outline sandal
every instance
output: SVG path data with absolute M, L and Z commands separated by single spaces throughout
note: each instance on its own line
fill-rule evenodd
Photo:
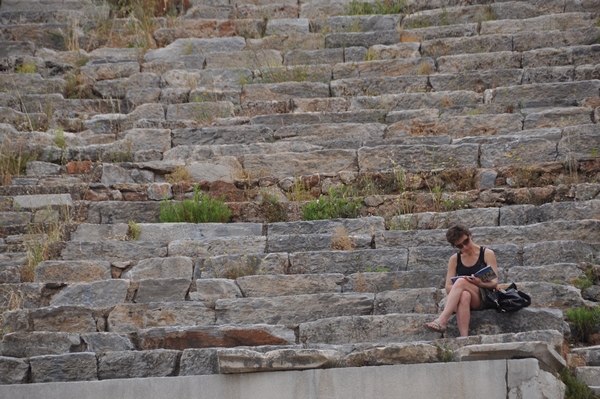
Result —
M 446 330 L 446 328 L 443 328 L 441 324 L 436 321 L 431 321 L 433 322 L 425 323 L 425 326 L 432 330 L 433 330 L 440 333 L 444 333 Z

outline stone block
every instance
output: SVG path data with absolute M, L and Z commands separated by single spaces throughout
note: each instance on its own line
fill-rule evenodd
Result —
M 261 141 L 271 141 L 273 130 L 265 126 L 257 125 L 242 125 L 240 126 L 212 127 L 204 128 L 182 129 L 174 129 L 172 133 L 173 135 L 173 143 L 174 147 L 180 146 L 201 145 L 241 144 L 250 144 Z M 169 154 L 165 154 L 165 160 L 170 160 Z
M 594 22 L 589 13 L 564 13 L 552 15 L 544 15 L 537 17 L 525 19 L 487 21 L 481 23 L 480 35 L 497 34 L 512 34 L 531 31 L 565 30 L 567 29 L 588 27 L 593 26 Z
M 281 53 L 277 50 L 265 49 L 264 50 L 227 52 L 223 51 L 210 53 L 206 55 L 206 69 L 240 68 L 259 69 L 263 69 L 267 67 L 282 65 L 283 63 L 283 58 Z
M 282 222 L 272 223 L 268 225 L 268 236 L 281 235 L 306 234 L 319 234 L 334 233 L 337 229 L 342 228 L 352 234 L 367 234 L 377 230 L 385 230 L 385 220 L 381 217 L 372 216 L 356 219 L 331 219 L 310 221 L 288 222 Z
M 13 384 L 22 384 L 26 383 L 29 373 L 29 363 L 23 359 L 19 359 L 8 357 L 0 356 L 0 384 L 4 385 Z
M 387 77 L 339 79 L 332 82 L 331 87 L 332 95 L 340 97 L 371 96 L 378 96 L 384 94 L 406 93 L 415 92 L 424 92 L 428 84 L 428 78 L 424 76 L 403 76 L 399 77 Z
M 327 34 L 325 38 L 325 48 L 332 48 L 361 47 L 369 48 L 370 46 L 378 44 L 383 45 L 388 45 L 395 44 L 400 42 L 400 36 L 397 29 L 390 30 L 386 30 L 366 32 L 337 33 Z
M 591 27 L 587 28 L 579 28 L 563 30 L 558 30 L 534 32 L 525 32 L 512 35 L 513 41 L 513 51 L 525 52 L 530 50 L 551 47 L 568 47 L 578 45 L 591 45 L 597 43 L 597 38 L 600 33 L 600 28 L 596 27 Z
M 266 35 L 284 35 L 307 34 L 309 33 L 309 20 L 305 18 L 281 18 L 277 19 L 271 19 L 267 22 L 266 31 Z
M 551 83 L 556 82 L 569 82 L 575 80 L 575 68 L 571 66 L 556 66 L 554 67 L 549 67 L 529 68 L 524 70 L 523 75 L 523 80 L 522 84 Z M 588 79 L 580 79 L 583 80 L 590 80 Z
M 387 95 L 376 97 L 359 97 L 351 99 L 352 108 L 357 110 L 385 108 L 387 112 L 434 108 L 443 110 L 449 107 L 472 106 L 482 103 L 483 95 L 470 91 L 458 91 L 454 92 L 407 93 L 403 94 Z
M 189 289 L 191 282 L 191 278 L 162 278 L 158 279 L 143 279 L 138 281 L 139 287 L 133 301 L 137 303 L 166 302 L 171 302 L 184 301 Z
M 406 270 L 408 255 L 408 250 L 395 248 L 393 249 L 388 249 L 344 251 L 322 251 L 298 252 L 290 254 L 290 264 L 291 272 L 297 274 L 340 273 L 345 275 L 358 272 L 364 273 L 369 271 L 382 270 L 392 271 Z
M 88 284 L 73 284 L 64 288 L 50 300 L 50 306 L 70 306 L 109 307 L 125 302 L 127 296 L 127 292 L 129 288 L 129 281 L 121 280 L 108 280 L 95 282 Z
M 26 172 L 27 176 L 42 176 L 59 175 L 61 169 L 60 165 L 53 164 L 46 162 L 35 161 L 27 163 L 27 170 Z
M 266 275 L 246 276 L 237 278 L 236 282 L 244 297 L 272 297 L 294 295 L 328 293 L 341 293 L 341 285 L 344 279 L 343 274 L 321 274 L 319 275 Z
M 209 278 L 205 279 L 200 279 L 196 280 L 196 292 L 189 292 L 190 300 L 194 301 L 198 301 L 203 303 L 210 308 L 214 308 L 216 300 L 227 298 L 238 298 L 243 297 L 242 293 L 234 280 L 223 278 Z
M 208 375 L 219 374 L 219 367 L 217 357 L 217 349 L 213 348 L 204 348 L 200 349 L 184 349 L 181 357 L 179 374 L 180 376 L 199 375 Z
M 347 365 L 360 364 L 367 366 L 374 366 L 400 364 L 411 364 L 434 363 L 439 361 L 439 347 L 428 343 L 400 343 L 384 345 L 374 348 L 353 352 L 344 359 Z
M 168 258 L 160 258 L 142 259 L 137 265 L 121 276 L 121 278 L 128 279 L 135 281 L 146 279 L 184 278 L 191 279 L 193 271 L 193 263 L 191 258 L 185 257 L 170 257 Z
M 262 372 L 292 370 L 302 370 L 319 368 L 341 361 L 341 355 L 338 351 L 332 350 L 302 349 L 285 349 L 270 351 L 262 353 L 246 349 L 218 349 L 217 356 L 220 373 L 227 374 L 233 374 L 253 372 Z
M 280 235 L 269 238 L 268 247 L 268 252 L 296 252 L 313 250 L 314 251 L 324 251 L 331 250 L 334 242 L 332 234 L 314 234 L 310 235 Z M 360 234 L 362 235 L 356 235 L 350 234 L 348 239 L 352 248 L 350 251 L 368 249 L 372 248 L 372 235 Z
M 511 86 L 521 84 L 523 73 L 522 69 L 498 69 L 500 70 L 470 71 L 467 75 L 463 72 L 458 72 L 451 74 L 434 74 L 429 77 L 431 85 L 435 91 L 469 90 L 481 93 L 488 89 L 492 89 L 501 86 Z
M 205 259 L 200 259 L 196 265 L 194 272 L 194 279 L 229 278 L 236 278 L 243 275 L 266 274 L 285 274 L 288 268 L 288 253 L 246 253 L 244 254 L 218 255 L 210 256 Z
M 358 109 L 353 111 L 343 112 L 317 113 L 319 112 L 291 114 L 278 114 L 258 116 L 251 118 L 251 125 L 263 124 L 273 129 L 290 125 L 307 124 L 336 123 L 382 123 L 385 119 L 386 110 L 376 108 L 372 110 L 364 110 Z M 380 102 L 378 106 L 382 105 Z
M 435 64 L 432 58 L 427 57 L 419 58 L 403 58 L 387 60 L 379 60 L 364 62 L 345 63 L 335 65 L 333 69 L 333 80 L 352 78 L 370 78 L 390 76 L 421 75 L 426 75 L 435 72 Z
M 380 292 L 375 295 L 373 314 L 378 315 L 396 313 L 426 313 L 433 314 L 438 312 L 438 303 L 441 299 L 442 295 L 438 288 L 408 288 L 390 291 Z
M 505 51 L 513 51 L 513 37 L 510 35 L 488 35 L 482 36 L 437 39 L 422 41 L 421 50 L 424 55 L 431 57 L 437 57 L 462 54 L 487 53 Z
M 547 241 L 543 242 L 526 244 L 523 248 L 523 257 L 525 266 L 534 266 L 558 263 L 569 263 L 592 262 L 595 258 L 595 251 L 593 245 L 584 242 L 573 240 Z
M 76 381 L 90 381 L 98 379 L 97 361 L 95 353 L 73 353 L 75 354 L 54 355 L 50 355 L 31 357 L 29 360 L 31 368 L 31 381 L 34 383 Z
M 195 121 L 199 123 L 208 123 L 217 118 L 225 118 L 233 116 L 233 103 L 226 101 L 218 102 L 195 103 L 179 104 L 172 104 L 168 105 L 166 116 L 166 120 L 179 120 L 183 119 Z
M 173 375 L 179 359 L 180 352 L 175 350 L 155 349 L 157 350 L 131 351 L 121 351 L 107 352 L 98 356 L 98 379 L 133 378 L 164 377 Z
M 49 307 L 39 308 L 31 312 L 30 317 L 35 331 L 60 332 L 76 332 L 80 333 L 89 332 L 96 332 L 97 328 L 93 310 L 89 308 L 78 306 L 59 306 L 57 307 Z
M 35 269 L 35 281 L 47 283 L 80 283 L 111 279 L 110 267 L 110 263 L 105 261 L 95 260 L 88 261 L 82 260 L 73 260 L 67 261 L 55 260 L 41 261 Z
M 122 78 L 126 78 L 132 75 L 140 72 L 140 66 L 137 61 L 119 60 L 93 60 L 88 62 L 85 66 L 81 67 L 81 76 L 85 83 L 93 83 L 97 81 L 108 80 L 112 80 Z
M 38 331 L 36 332 L 13 332 L 4 335 L 2 343 L 2 355 L 17 358 L 22 358 L 46 355 L 56 355 L 74 352 L 82 352 L 82 347 L 79 334 L 63 332 L 50 332 Z
M 23 283 L 17 284 L 3 283 L 0 287 L 0 308 L 9 309 L 14 308 L 16 304 L 20 308 L 27 309 L 41 307 L 42 299 L 42 291 L 46 284 L 30 283 Z
M 112 351 L 121 351 L 134 350 L 135 348 L 127 335 L 110 332 L 100 332 L 96 333 L 89 333 L 81 334 L 81 339 L 86 346 L 85 351 L 90 352 L 100 353 Z
M 554 48 L 545 48 L 528 51 L 522 53 L 522 68 L 534 68 L 546 66 L 547 67 L 573 65 L 573 49 L 566 47 L 557 48 L 553 47 Z
M 195 258 L 204 258 L 211 256 L 230 254 L 258 253 L 265 252 L 266 241 L 266 237 L 254 236 L 249 237 L 241 236 L 237 237 L 208 238 L 203 240 L 191 241 L 177 240 L 169 243 L 169 256 L 183 256 Z
M 445 38 L 460 37 L 469 37 L 478 35 L 478 23 L 469 23 L 465 24 L 456 24 L 440 26 L 432 26 L 421 28 L 411 28 L 405 27 L 401 34 L 401 38 L 402 42 L 414 42 L 418 43 L 422 41 Z
M 446 270 L 441 269 L 435 270 L 426 269 L 418 270 L 400 271 L 386 272 L 387 269 L 367 267 L 369 271 L 348 275 L 346 281 L 342 287 L 344 293 L 349 292 L 364 292 L 377 293 L 402 289 L 432 288 L 432 286 L 441 289 L 445 283 Z
M 161 60 L 176 60 L 180 57 L 186 55 L 199 53 L 204 54 L 221 51 L 239 51 L 245 48 L 246 44 L 243 37 L 233 37 L 231 38 L 219 38 L 203 39 L 193 38 L 177 39 L 166 47 L 150 51 L 145 54 L 144 59 L 145 62 Z
M 42 194 L 38 195 L 18 195 L 13 198 L 13 207 L 29 209 L 37 209 L 55 206 L 70 206 L 73 204 L 71 194 Z
M 529 138 L 523 137 L 505 143 L 491 144 L 483 144 L 481 147 L 481 166 L 487 168 L 498 168 L 510 165 L 529 165 L 546 163 L 555 161 L 557 156 L 556 147 L 556 142 L 542 138 Z
M 573 263 L 558 263 L 539 266 L 518 266 L 512 267 L 507 270 L 506 281 L 525 282 L 540 282 L 557 283 L 570 284 L 577 279 L 581 279 L 585 277 L 585 273 Z
M 592 113 L 590 109 L 585 107 L 571 107 L 567 108 L 554 108 L 534 113 L 528 114 L 525 119 L 524 124 L 524 129 L 531 129 L 552 127 L 556 127 L 560 128 L 568 126 L 589 124 L 593 122 L 592 117 Z
M 107 241 L 103 242 L 67 242 L 64 250 L 61 255 L 64 260 L 75 260 L 84 258 L 103 259 L 109 261 L 130 260 L 134 260 L 158 257 L 165 257 L 167 254 L 167 248 L 166 243 L 152 242 L 120 241 L 114 242 Z

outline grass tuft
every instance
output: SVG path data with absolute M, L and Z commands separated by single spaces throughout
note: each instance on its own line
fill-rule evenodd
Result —
M 194 195 L 192 200 L 185 200 L 181 202 L 176 202 L 169 200 L 163 200 L 160 204 L 160 213 L 159 220 L 164 223 L 178 222 L 199 223 L 224 223 L 228 222 L 231 216 L 231 211 L 224 203 L 224 198 L 217 200 L 206 194 L 201 194 L 198 186 L 194 187 Z

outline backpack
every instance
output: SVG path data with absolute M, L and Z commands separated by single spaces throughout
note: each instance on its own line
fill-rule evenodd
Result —
M 494 309 L 498 312 L 504 313 L 509 312 L 514 312 L 529 306 L 531 303 L 531 299 L 529 295 L 517 290 L 515 283 L 512 283 L 508 288 L 504 289 L 490 290 L 486 290 L 486 307 Z

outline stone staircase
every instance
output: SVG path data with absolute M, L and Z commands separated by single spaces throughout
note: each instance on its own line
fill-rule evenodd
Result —
M 141 36 L 134 17 L 124 18 L 98 2 L 3 1 L 0 7 L 0 133 L 2 153 L 25 160 L 24 174 L 1 175 L 0 198 L 0 306 L 3 310 L 0 383 L 18 385 L 9 395 L 24 395 L 31 383 L 187 376 L 535 357 L 543 370 L 554 373 L 585 358 L 576 376 L 600 394 L 595 347 L 563 350 L 571 332 L 563 312 L 600 301 L 598 284 L 582 290 L 575 285 L 595 272 L 600 248 L 600 126 L 600 3 L 596 1 L 405 1 L 400 14 L 348 15 L 350 1 L 195 1 L 177 17 L 161 14 L 153 20 L 152 37 Z M 496 251 L 502 282 L 516 281 L 533 299 L 532 307 L 507 315 L 488 310 L 473 313 L 469 338 L 460 338 L 452 318 L 444 337 L 424 327 L 443 307 L 446 261 L 453 252 L 445 240 L 445 229 L 455 221 L 471 226 L 475 241 Z M 232 211 L 231 224 L 158 223 L 160 200 L 192 198 L 194 185 L 215 198 L 223 197 Z M 359 218 L 302 222 L 300 207 L 334 188 L 360 199 Z M 277 198 L 283 212 L 275 222 L 263 204 L 268 195 Z M 548 397 L 560 397 L 565 387 L 552 376 L 556 389 Z M 335 249 L 341 233 L 344 250 Z

